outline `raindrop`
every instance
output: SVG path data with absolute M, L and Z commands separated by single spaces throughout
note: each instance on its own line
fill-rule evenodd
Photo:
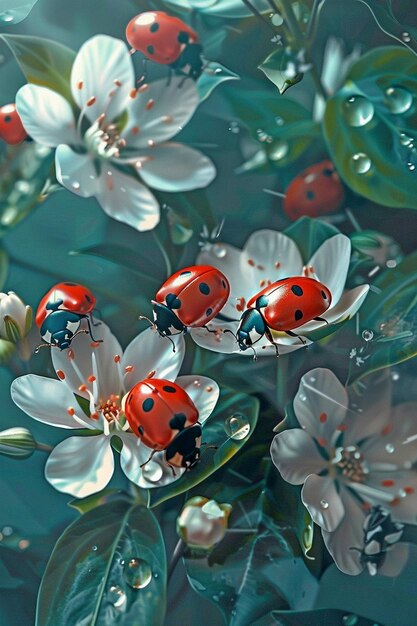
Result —
M 320 502 L 320 506 L 325 510 L 329 508 L 329 504 L 327 500 L 322 499 Z
M 400 143 L 405 146 L 409 146 L 412 145 L 413 141 L 413 138 L 409 136 L 404 133 L 400 133 Z
M 72 188 L 75 190 L 79 190 L 80 188 L 80 183 L 78 181 L 74 181 L 72 184 Z
M 397 261 L 394 259 L 388 259 L 386 262 L 386 266 L 389 268 L 395 268 L 397 265 Z
M 367 342 L 371 341 L 373 338 L 374 334 L 372 330 L 364 330 L 362 333 L 362 338 Z
M 410 171 L 414 171 L 416 167 L 412 162 L 408 162 L 408 168 Z
M 402 40 L 406 43 L 410 42 L 411 40 L 410 34 L 407 32 L 403 32 L 401 36 Z
M 225 422 L 224 427 L 226 433 L 231 439 L 238 440 L 242 440 L 249 434 L 250 430 L 250 425 L 248 421 L 245 416 L 239 413 L 237 413 L 228 417 Z
M 386 103 L 391 113 L 396 114 L 400 114 L 404 113 L 408 111 L 412 105 L 413 101 L 413 97 L 411 93 L 406 89 L 401 87 L 390 87 L 385 91 L 386 97 Z
M 289 149 L 288 143 L 282 140 L 274 141 L 271 146 L 268 150 L 268 155 L 271 160 L 276 161 L 282 160 L 288 153 Z
M 92 548 L 93 551 L 97 551 L 98 547 L 97 545 L 93 545 Z
M 212 251 L 214 255 L 218 258 L 223 258 L 226 256 L 227 252 L 226 248 L 223 246 L 218 244 L 214 244 L 212 248 Z
M 6 23 L 12 23 L 14 19 L 14 15 L 12 11 L 7 11 L 7 10 L 0 13 L 0 21 Z
M 152 578 L 152 573 L 151 568 L 148 562 L 140 558 L 134 557 L 127 560 L 124 566 L 123 574 L 126 581 L 129 586 L 135 589 L 142 589 L 148 586 Z
M 284 20 L 283 19 L 278 13 L 272 14 L 271 21 L 274 26 L 278 26 L 282 25 Z
M 163 470 L 160 464 L 154 461 L 149 461 L 142 469 L 143 477 L 147 480 L 151 482 L 158 482 L 161 478 L 163 474 Z
M 385 447 L 386 452 L 390 454 L 394 453 L 395 449 L 395 446 L 391 443 L 387 443 Z
M 364 126 L 372 120 L 374 113 L 374 107 L 368 99 L 362 96 L 358 95 L 349 97 L 344 103 L 345 115 L 350 126 L 355 127 L 360 127 Z
M 364 153 L 360 152 L 353 155 L 351 159 L 351 166 L 354 172 L 358 174 L 364 174 L 370 171 L 372 166 L 372 162 L 368 155 Z
M 356 625 L 358 622 L 358 618 L 356 615 L 352 614 L 348 615 L 344 615 L 342 621 L 344 626 L 356 626 Z
M 107 593 L 107 598 L 110 604 L 112 604 L 116 609 L 122 610 L 126 603 L 127 598 L 125 593 L 121 587 L 117 586 L 111 586 Z

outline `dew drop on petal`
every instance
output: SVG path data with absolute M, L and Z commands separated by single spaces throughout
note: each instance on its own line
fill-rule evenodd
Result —
M 403 32 L 401 36 L 402 40 L 406 43 L 410 42 L 411 40 L 410 34 L 407 32 Z
M 358 625 L 358 618 L 357 616 L 353 614 L 351 614 L 343 616 L 342 622 L 344 626 L 356 626 L 357 623 Z
M 223 258 L 226 256 L 227 252 L 226 248 L 223 246 L 219 244 L 214 244 L 212 247 L 212 251 L 214 255 L 218 258 Z
M 385 447 L 386 452 L 390 454 L 394 453 L 395 449 L 395 446 L 391 443 L 387 443 Z
M 110 587 L 107 593 L 107 599 L 109 603 L 113 605 L 113 607 L 117 609 L 122 610 L 126 604 L 127 597 L 123 589 L 119 586 L 115 585 Z
M 154 461 L 149 461 L 142 469 L 142 474 L 145 479 L 151 482 L 158 482 L 161 478 L 163 474 L 163 470 L 160 464 Z
M 357 94 L 357 96 L 352 96 L 347 99 L 344 104 L 344 111 L 348 124 L 353 127 L 360 127 L 364 126 L 372 120 L 374 113 L 374 105 L 366 98 Z
M 386 104 L 391 113 L 396 114 L 403 114 L 409 110 L 413 103 L 413 97 L 411 93 L 406 89 L 402 87 L 394 86 L 389 88 L 385 91 L 386 99 Z
M 364 330 L 362 333 L 362 338 L 367 342 L 371 341 L 373 338 L 374 334 L 372 330 Z
M 14 15 L 12 11 L 7 10 L 0 13 L 0 22 L 7 23 L 12 23 L 14 19 Z
M 242 440 L 249 434 L 250 430 L 250 425 L 246 417 L 239 413 L 235 413 L 227 418 L 225 421 L 224 428 L 226 433 L 231 439 L 238 440 Z
M 329 504 L 327 500 L 322 499 L 320 502 L 320 504 L 321 508 L 325 510 L 329 508 Z
M 72 184 L 72 188 L 75 190 L 79 190 L 80 188 L 80 183 L 78 181 L 74 181 Z
M 353 171 L 358 174 L 365 174 L 370 171 L 372 166 L 372 162 L 368 155 L 364 153 L 360 152 L 353 155 L 351 159 L 351 166 Z
M 149 564 L 146 560 L 136 557 L 134 557 L 127 560 L 124 566 L 123 575 L 128 585 L 135 589 L 142 589 L 148 586 L 152 579 L 152 572 Z

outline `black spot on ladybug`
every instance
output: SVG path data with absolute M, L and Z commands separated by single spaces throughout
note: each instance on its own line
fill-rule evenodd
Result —
M 209 295 L 210 291 L 210 288 L 206 283 L 202 282 L 201 284 L 200 282 L 199 288 L 200 292 L 204 295 Z
M 315 198 L 315 195 L 313 191 L 309 190 L 306 193 L 306 195 L 307 199 L 312 200 Z
M 139 434 L 143 435 L 145 431 L 143 426 L 141 424 L 138 428 L 138 430 Z
M 294 295 L 298 296 L 302 296 L 303 294 L 303 289 L 298 285 L 294 285 L 291 287 L 291 291 L 295 294 Z
M 325 168 L 322 173 L 323 173 L 324 176 L 329 177 L 333 175 L 334 171 L 334 170 L 329 168 Z
M 212 308 L 208 308 L 206 312 L 206 315 L 209 316 L 213 313 L 213 309 Z
M 89 295 L 85 294 L 84 297 L 88 302 L 91 302 L 92 301 Z
M 163 388 L 164 391 L 168 393 L 174 393 L 176 392 L 176 388 L 170 385 L 164 385 Z
M 76 283 L 72 282 L 64 282 L 63 284 L 67 286 L 76 286 Z
M 227 285 L 225 281 L 223 279 L 221 282 L 224 289 L 227 289 Z
M 179 43 L 187 44 L 189 40 L 189 35 L 187 32 L 183 31 L 181 31 L 178 35 L 177 39 Z
M 322 289 L 321 294 L 324 300 L 325 300 L 329 299 L 327 297 L 327 295 Z
M 170 421 L 169 423 L 170 427 L 174 430 L 181 430 L 183 429 L 186 422 L 186 415 L 183 413 L 178 413 L 174 415 L 174 416 Z
M 175 294 L 171 293 L 166 296 L 166 302 L 167 306 L 171 309 L 177 309 L 181 307 L 181 302 L 178 297 Z
M 8 123 L 12 120 L 11 116 L 8 115 L 4 117 L 4 121 L 7 123 Z
M 148 47 L 147 45 L 147 50 L 148 54 L 152 55 L 153 53 L 154 55 L 154 46 L 150 45 Z
M 151 398 L 146 398 L 142 404 L 142 409 L 146 412 L 147 412 L 151 411 L 154 405 L 154 400 Z
M 184 271 L 180 273 L 180 277 L 181 276 L 191 275 L 191 271 Z
M 302 319 L 303 317 L 303 312 L 300 310 L 296 310 L 295 313 L 295 320 L 298 321 Z
M 153 33 L 158 31 L 159 27 L 159 23 L 155 22 L 150 26 L 150 31 Z

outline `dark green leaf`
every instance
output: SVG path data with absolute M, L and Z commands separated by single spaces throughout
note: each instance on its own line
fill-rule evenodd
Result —
M 188 242 L 193 235 L 192 225 L 189 219 L 173 209 L 169 207 L 167 210 L 167 217 L 168 227 L 172 243 L 175 245 L 183 245 Z
M 70 252 L 75 255 L 79 254 L 95 256 L 106 260 L 110 262 L 128 269 L 142 278 L 157 283 L 161 282 L 159 277 L 151 275 L 150 270 L 156 274 L 161 274 L 160 270 L 153 265 L 149 258 L 145 259 L 139 254 L 133 250 L 117 244 L 111 244 L 104 243 Z
M 199 94 L 200 102 L 208 98 L 215 88 L 225 81 L 235 80 L 239 79 L 239 76 L 219 63 L 215 62 L 209 62 L 197 82 L 197 89 Z
M 377 626 L 375 620 L 351 614 L 347 611 L 335 609 L 317 609 L 309 611 L 286 611 L 276 610 L 271 612 L 259 619 L 253 622 L 252 626 L 332 626 L 344 625 L 349 626 Z M 384 626 L 379 621 L 378 626 Z
M 68 502 L 69 506 L 76 509 L 82 515 L 95 508 L 103 505 L 115 499 L 121 499 L 122 493 L 120 490 L 112 488 L 106 488 L 99 492 L 87 497 L 80 499 L 75 499 Z
M 281 95 L 285 93 L 290 87 L 300 82 L 304 78 L 304 73 L 299 70 L 299 64 L 295 53 L 285 47 L 281 47 L 271 53 L 259 67 L 267 77 L 278 89 Z
M 166 560 L 163 540 L 159 526 L 153 514 L 145 507 L 132 505 L 123 500 L 106 504 L 88 512 L 68 527 L 58 541 L 48 563 L 40 588 L 37 612 L 36 626 L 64 626 L 84 624 L 90 626 L 159 626 L 163 624 L 165 608 Z M 144 589 L 134 589 L 128 584 L 125 576 L 126 566 L 132 558 L 141 558 L 150 565 L 150 582 Z
M 295 241 L 302 255 L 304 263 L 307 263 L 317 249 L 329 238 L 341 232 L 334 227 L 317 219 L 312 219 L 308 217 L 302 217 L 284 231 L 286 235 Z
M 413 27 L 401 24 L 395 17 L 393 13 L 390 0 L 386 0 L 386 7 L 382 6 L 379 0 L 357 0 L 369 8 L 379 28 L 387 35 L 400 42 L 417 55 L 417 41 L 416 37 L 417 33 L 417 29 Z

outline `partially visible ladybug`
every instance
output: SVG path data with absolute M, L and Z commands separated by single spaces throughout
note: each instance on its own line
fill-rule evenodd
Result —
M 277 345 L 270 330 L 283 332 L 293 337 L 298 337 L 304 343 L 303 339 L 292 331 L 298 327 L 312 320 L 325 321 L 321 316 L 331 305 L 332 297 L 328 288 L 313 278 L 298 276 L 279 280 L 267 286 L 250 299 L 247 304 L 247 308 L 243 313 L 240 320 L 236 335 L 240 350 L 253 349 L 253 345 L 265 336 L 275 348 L 277 356 L 279 355 Z
M 175 467 L 190 470 L 199 462 L 202 432 L 202 428 L 198 422 L 199 413 L 193 402 L 184 389 L 177 384 L 168 380 L 148 378 L 137 383 L 126 396 L 123 403 L 126 418 L 132 430 L 141 440 L 144 444 L 153 450 L 149 459 L 142 466 L 146 465 L 157 451 L 165 451 L 164 457 L 166 462 L 171 468 L 175 476 Z
M 89 333 L 93 341 L 96 341 L 93 336 L 91 327 L 95 325 L 92 318 L 92 312 L 96 303 L 96 299 L 89 289 L 81 285 L 70 282 L 63 282 L 52 287 L 42 299 L 38 307 L 35 320 L 43 340 L 47 343 L 38 347 L 36 351 L 45 346 L 57 347 L 63 350 L 69 347 L 75 336 L 80 333 Z M 79 328 L 83 319 L 87 320 L 88 330 Z
M 159 64 L 166 65 L 174 69 L 182 70 L 194 79 L 198 78 L 202 71 L 203 63 L 201 58 L 202 48 L 198 41 L 198 34 L 177 17 L 173 17 L 162 11 L 148 11 L 135 16 L 128 24 L 126 30 L 126 38 L 133 51 L 141 51 L 146 58 Z
M 28 136 L 26 131 L 23 126 L 21 119 L 16 109 L 16 105 L 13 103 L 2 106 L 0 109 L 0 136 L 7 144 L 14 145 L 22 143 Z
M 200 265 L 187 267 L 175 273 L 161 286 L 152 302 L 154 315 L 154 324 L 160 335 L 165 336 L 186 332 L 188 327 L 204 327 L 211 333 L 206 324 L 218 314 L 227 302 L 230 291 L 230 285 L 225 275 L 216 268 L 206 265 Z
M 294 221 L 303 216 L 318 217 L 332 213 L 338 210 L 341 206 L 345 197 L 344 188 L 338 175 L 331 161 L 326 160 L 309 167 L 293 179 L 286 191 L 283 204 L 283 208 L 290 220 Z

